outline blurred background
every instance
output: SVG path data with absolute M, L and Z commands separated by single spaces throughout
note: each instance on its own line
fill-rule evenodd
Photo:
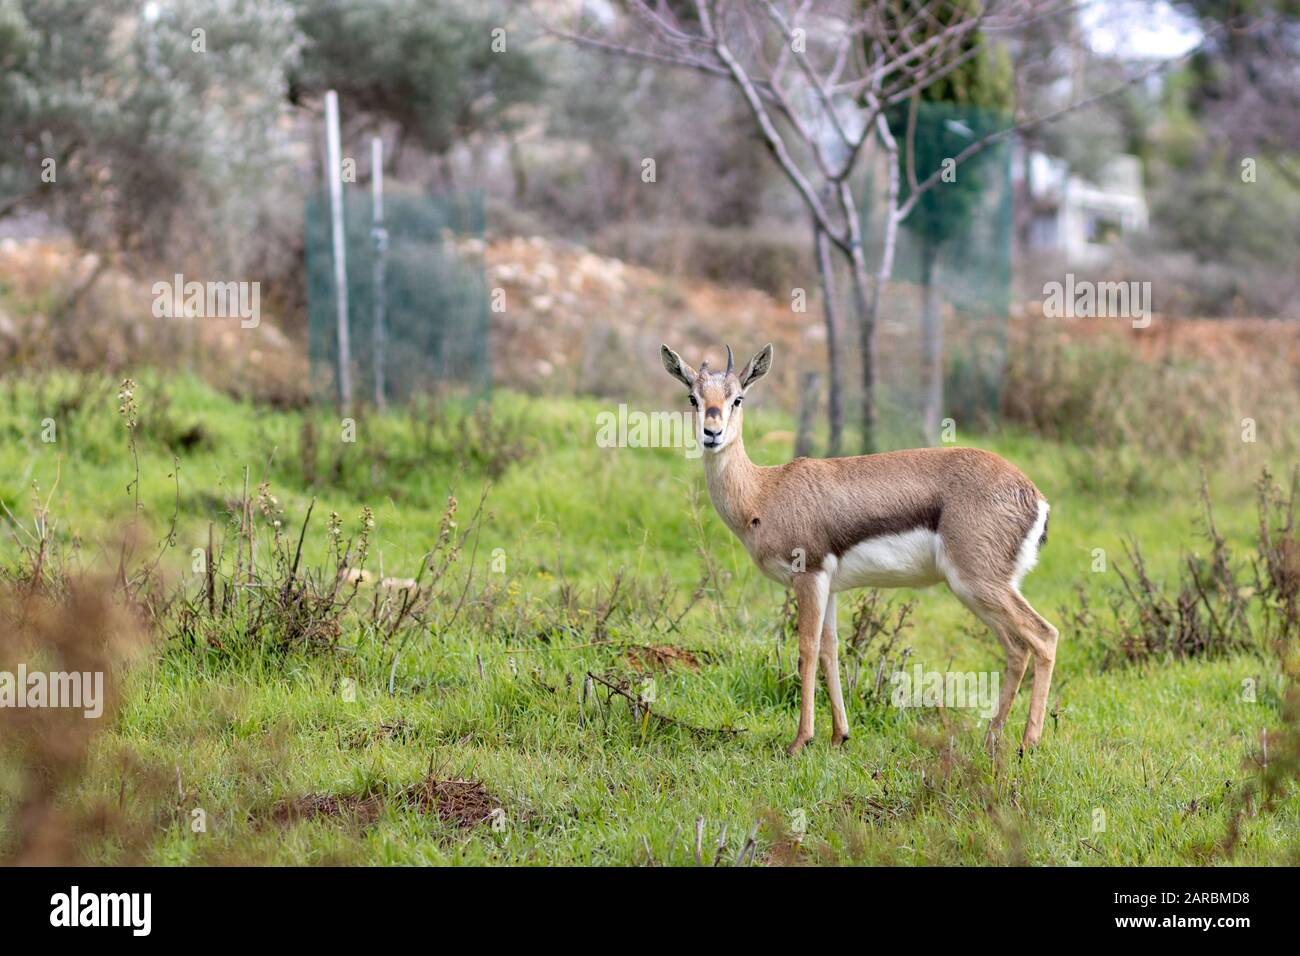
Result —
M 0 0 L 0 359 L 7 367 L 182 368 L 233 394 L 286 407 L 338 398 L 338 293 L 327 181 L 325 93 L 337 91 L 351 373 L 358 399 L 383 403 L 453 388 L 516 390 L 660 402 L 675 396 L 655 357 L 664 340 L 695 362 L 778 343 L 775 382 L 763 400 L 804 421 L 801 449 L 825 453 L 940 441 L 942 425 L 980 429 L 1007 418 L 1057 438 L 1110 429 L 1143 446 L 1169 438 L 1142 424 L 1177 392 L 1177 448 L 1215 450 L 1236 425 L 1230 415 L 1208 436 L 1195 402 L 1244 408 L 1262 394 L 1279 416 L 1292 410 L 1278 395 L 1296 385 L 1300 218 L 1300 7 L 1290 0 L 1108 0 L 1070 5 L 890 2 L 747 3 L 427 0 Z M 253 329 L 231 319 L 155 316 L 155 283 L 183 281 L 258 283 L 261 318 Z M 1147 283 L 1149 325 L 1116 315 L 1062 320 L 1043 316 L 1047 284 L 1070 281 Z M 384 172 L 382 237 L 375 231 L 374 157 Z M 722 38 L 741 72 L 721 61 L 706 36 Z M 376 389 L 376 354 L 389 371 Z

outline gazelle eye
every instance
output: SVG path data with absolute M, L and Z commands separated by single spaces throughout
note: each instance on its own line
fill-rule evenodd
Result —
M 692 394 L 688 396 L 690 402 L 693 407 L 698 407 L 698 401 L 695 395 Z
M 739 407 L 743 400 L 743 396 L 740 396 L 735 399 L 733 403 L 733 407 Z

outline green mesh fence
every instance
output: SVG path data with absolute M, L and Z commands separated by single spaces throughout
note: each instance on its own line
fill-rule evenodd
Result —
M 352 384 L 355 400 L 375 403 L 377 370 L 382 369 L 383 400 L 399 404 L 414 395 L 458 391 L 481 392 L 489 388 L 488 303 L 483 264 L 483 210 L 481 193 L 444 197 L 394 194 L 384 196 L 386 248 L 373 235 L 371 194 L 362 187 L 345 192 L 345 234 Z M 329 199 L 318 196 L 308 201 L 305 219 L 305 247 L 313 388 L 321 401 L 338 400 L 337 317 Z M 383 299 L 383 337 L 375 338 L 377 308 Z M 383 256 L 382 278 L 377 274 L 376 259 Z
M 937 181 L 899 228 L 893 276 L 882 297 L 878 334 L 880 447 L 889 448 L 939 444 L 953 438 L 963 444 L 971 431 L 986 428 L 996 420 L 1001 401 L 1010 306 L 1013 199 L 1011 180 L 1011 149 L 1009 141 L 992 146 L 954 167 L 950 181 Z M 1008 125 L 1008 117 L 944 104 L 921 103 L 917 119 L 917 177 L 920 181 L 980 136 Z M 879 262 L 881 226 L 875 213 L 883 204 L 875 196 L 864 211 L 864 233 L 876 245 L 868 251 L 870 263 Z M 940 355 L 943 385 L 940 396 L 935 396 L 926 343 Z M 908 196 L 907 175 L 902 176 L 901 198 Z

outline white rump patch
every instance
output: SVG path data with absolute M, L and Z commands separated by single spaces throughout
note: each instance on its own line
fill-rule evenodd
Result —
M 1039 499 L 1037 518 L 1020 547 L 1011 582 L 1013 588 L 1018 592 L 1023 579 L 1036 565 L 1038 556 L 1039 544 L 1045 529 L 1050 508 L 1046 501 Z
M 936 533 L 924 528 L 917 528 L 904 533 L 874 537 L 861 542 L 841 556 L 832 573 L 830 591 L 836 592 L 862 587 L 926 587 L 943 579 L 937 560 L 940 539 Z

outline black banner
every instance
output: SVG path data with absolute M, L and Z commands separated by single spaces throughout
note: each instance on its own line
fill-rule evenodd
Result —
M 41 869 L 0 871 L 0 923 L 9 939 L 80 937 L 126 942 L 202 940 L 206 944 L 248 940 L 333 944 L 454 928 L 488 932 L 496 944 L 514 928 L 525 936 L 543 931 L 560 939 L 600 927 L 602 932 L 662 926 L 676 937 L 682 925 L 709 924 L 739 938 L 777 922 L 814 920 L 818 935 L 844 931 L 864 940 L 875 932 L 933 943 L 936 932 L 986 943 L 986 934 L 1010 923 L 1018 934 L 1041 928 L 1059 943 L 1106 937 L 1187 941 L 1196 936 L 1229 945 L 1262 930 L 1276 932 L 1295 924 L 1284 873 L 1261 869 L 787 869 L 634 869 L 607 871 L 576 869 L 448 869 Z

